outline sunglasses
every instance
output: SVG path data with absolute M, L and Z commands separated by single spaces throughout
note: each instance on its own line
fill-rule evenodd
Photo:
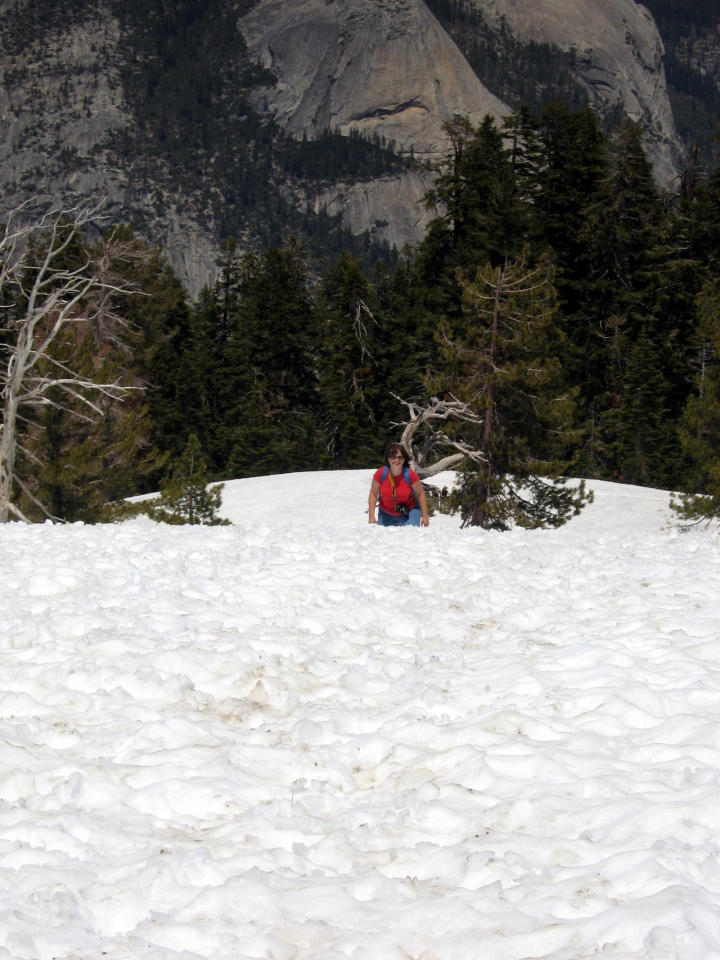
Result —
M 388 459 L 391 460 L 404 460 L 404 456 L 401 454 L 392 454 L 394 455 L 390 455 Z

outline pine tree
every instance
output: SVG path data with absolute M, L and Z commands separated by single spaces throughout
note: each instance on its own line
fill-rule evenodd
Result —
M 247 255 L 242 262 L 238 288 L 239 300 L 228 344 L 227 366 L 222 375 L 236 378 L 228 407 L 228 463 L 233 476 L 249 476 L 261 473 L 278 473 L 321 468 L 324 462 L 324 435 L 322 430 L 315 355 L 318 337 L 318 324 L 310 293 L 309 269 L 304 248 L 295 238 L 289 238 L 282 248 L 272 248 L 260 255 Z
M 376 415 L 383 446 L 397 439 L 397 419 L 401 410 L 397 398 L 418 398 L 424 394 L 424 377 L 436 353 L 435 334 L 436 321 L 425 305 L 423 287 L 412 263 L 406 258 L 402 258 L 391 272 L 379 264 L 368 281 L 372 284 L 374 302 L 373 315 L 377 322 L 377 335 L 374 341 L 373 366 L 378 385 Z
M 152 425 L 144 390 L 131 391 L 121 404 L 106 396 L 99 396 L 89 417 L 80 401 L 50 394 L 49 399 L 56 405 L 43 408 L 26 427 L 22 440 L 22 456 L 32 463 L 31 478 L 23 505 L 24 511 L 29 518 L 41 519 L 42 514 L 30 500 L 30 495 L 43 506 L 51 516 L 68 521 L 93 522 L 101 517 L 106 503 L 123 499 L 139 492 L 144 477 L 157 474 L 166 459 L 151 442 Z M 75 330 L 66 342 L 56 344 L 53 358 L 63 360 L 71 357 L 76 371 L 92 373 L 111 383 L 126 374 L 128 369 L 108 352 L 101 360 L 93 334 L 88 331 L 77 346 Z
M 713 278 L 704 287 L 698 301 L 698 327 L 696 339 L 696 357 L 693 392 L 687 402 L 680 425 L 680 433 L 683 449 L 691 464 L 688 486 L 690 491 L 671 502 L 682 521 L 697 522 L 703 520 L 720 519 L 720 282 Z
M 650 484 L 662 482 L 652 469 L 653 450 L 642 425 L 652 423 L 658 411 L 667 410 L 667 393 L 672 388 L 665 371 L 656 313 L 655 253 L 664 225 L 662 200 L 654 181 L 650 164 L 643 150 L 637 126 L 625 120 L 617 133 L 611 175 L 602 186 L 595 204 L 589 208 L 582 239 L 588 253 L 589 292 L 593 301 L 587 303 L 590 337 L 585 348 L 585 364 L 589 375 L 582 396 L 584 410 L 591 421 L 583 466 L 589 474 L 617 480 Z M 639 397 L 634 386 L 644 379 L 647 385 Z
M 142 297 L 150 299 L 137 282 L 154 256 L 145 244 L 135 240 L 126 226 L 107 231 L 101 243 L 89 244 L 78 231 L 67 232 L 68 242 L 53 260 L 56 268 L 81 273 L 91 261 L 104 289 L 103 310 L 94 310 L 89 296 L 78 308 L 80 315 L 57 329 L 52 337 L 42 334 L 47 346 L 33 361 L 33 377 L 46 377 L 50 385 L 30 416 L 22 421 L 19 433 L 18 466 L 26 475 L 22 499 L 22 510 L 29 519 L 40 519 L 46 512 L 57 519 L 94 521 L 105 502 L 138 493 L 144 477 L 160 469 L 164 458 L 152 442 L 152 424 L 147 403 L 145 355 L 139 345 L 142 335 L 130 305 Z M 80 390 L 54 384 L 66 377 L 70 386 L 78 378 L 87 383 L 122 384 L 123 401 L 119 401 L 113 388 L 102 389 L 91 399 Z M 58 242 L 39 239 L 29 245 L 34 260 L 45 255 L 47 242 Z M 52 297 L 52 276 L 47 277 L 39 296 Z M 57 223 L 58 231 L 70 231 L 70 226 Z
M 309 271 L 303 246 L 291 238 L 282 248 L 272 248 L 262 253 L 245 251 L 238 254 L 230 248 L 220 276 L 211 289 L 204 290 L 193 312 L 193 347 L 199 382 L 199 406 L 205 426 L 202 433 L 203 445 L 214 476 L 237 477 L 320 468 L 324 461 L 324 447 L 314 354 L 317 344 L 316 319 L 309 288 Z
M 206 345 L 200 333 L 196 315 L 191 309 L 187 294 L 171 267 L 157 254 L 137 275 L 138 295 L 128 298 L 126 312 L 135 334 L 132 345 L 132 357 L 138 380 L 146 386 L 145 396 L 152 425 L 151 439 L 158 448 L 173 457 L 179 456 L 185 446 L 189 431 L 205 438 L 209 429 L 211 414 L 203 402 L 202 387 L 206 363 Z M 159 471 L 155 471 L 141 482 L 141 493 L 156 490 L 160 479 Z
M 569 451 L 579 438 L 572 429 L 573 391 L 564 388 L 557 352 L 560 337 L 556 321 L 555 293 L 550 272 L 545 263 L 530 269 L 522 258 L 499 267 L 487 264 L 478 268 L 473 276 L 458 275 L 463 293 L 464 326 L 461 337 L 444 334 L 443 352 L 446 362 L 442 375 L 430 387 L 437 394 L 439 385 L 467 403 L 483 419 L 474 446 L 482 451 L 484 463 L 466 467 L 454 501 L 460 508 L 464 524 L 504 530 L 514 523 L 528 527 L 561 525 L 589 500 L 583 485 L 567 488 L 562 480 L 570 465 Z
M 720 262 L 720 166 L 718 166 L 705 181 L 700 183 L 693 196 L 690 211 L 692 222 L 690 255 L 701 262 L 706 263 L 717 273 Z
M 321 327 L 318 353 L 319 387 L 325 407 L 326 426 L 333 466 L 340 468 L 364 467 L 374 462 L 381 453 L 383 440 L 378 425 L 378 409 L 384 385 L 379 382 L 376 357 L 382 336 L 373 289 L 359 262 L 349 255 L 343 255 L 325 274 L 318 299 L 317 308 Z
M 249 342 L 242 325 L 243 283 L 256 267 L 259 258 L 253 253 L 236 253 L 234 243 L 229 243 L 219 277 L 211 288 L 203 289 L 192 312 L 188 344 L 191 354 L 189 365 L 195 376 L 196 409 L 190 412 L 190 422 L 183 434 L 184 439 L 193 428 L 193 423 L 202 424 L 202 429 L 196 430 L 213 476 L 228 476 L 227 470 L 233 444 L 232 433 L 237 421 L 237 411 L 241 398 L 247 394 L 252 378 L 249 353 Z
M 563 301 L 570 313 L 574 312 L 585 288 L 588 270 L 588 234 L 585 228 L 592 205 L 598 202 L 601 189 L 609 174 L 609 153 L 596 113 L 590 109 L 573 112 L 563 104 L 553 104 L 544 110 L 538 122 L 540 162 L 535 164 L 533 171 L 536 186 L 533 212 L 538 222 L 538 230 L 554 252 L 558 289 Z
M 644 328 L 627 350 L 626 363 L 614 402 L 604 413 L 601 440 L 604 457 L 608 463 L 616 464 L 613 479 L 629 484 L 666 486 L 673 475 L 679 450 L 675 423 L 671 420 L 667 402 L 669 386 L 663 370 L 664 359 L 661 345 Z
M 208 473 L 206 464 L 203 458 L 201 445 L 196 435 L 191 434 L 182 456 L 173 464 L 167 482 L 161 490 L 160 499 L 148 502 L 147 512 L 152 519 L 169 524 L 214 525 L 227 525 L 229 521 L 221 519 L 216 515 L 221 506 L 221 494 L 224 484 L 208 487 Z
M 427 207 L 441 211 L 431 223 L 419 251 L 417 269 L 424 282 L 428 306 L 439 315 L 461 317 L 459 290 L 455 278 L 456 269 L 470 269 L 478 262 L 489 262 L 496 266 L 519 253 L 525 243 L 529 227 L 527 204 L 518 191 L 509 151 L 493 119 L 487 116 L 478 127 L 473 127 L 467 118 L 456 117 L 445 127 L 451 144 L 451 154 L 426 199 Z
M 516 196 L 527 206 L 528 224 L 532 221 L 539 198 L 541 181 L 544 173 L 548 169 L 549 161 L 545 146 L 541 136 L 538 124 L 532 117 L 527 108 L 523 108 L 503 120 L 503 132 L 506 140 L 509 144 L 509 160 L 513 175 Z

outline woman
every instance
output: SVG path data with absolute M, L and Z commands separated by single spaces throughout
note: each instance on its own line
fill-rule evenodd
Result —
M 418 475 L 409 468 L 409 455 L 400 443 L 390 444 L 386 453 L 385 466 L 378 469 L 373 476 L 369 497 L 369 522 L 387 526 L 408 525 L 428 527 L 429 521 L 426 495 Z M 380 502 L 377 521 L 375 515 L 375 508 L 379 496 Z

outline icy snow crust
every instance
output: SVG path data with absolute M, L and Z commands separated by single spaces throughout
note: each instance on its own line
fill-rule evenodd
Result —
M 227 485 L 223 499 L 232 528 L 172 528 L 141 520 L 115 527 L 5 525 L 0 530 L 0 887 L 0 957 L 33 960 L 196 960 L 336 960 L 487 960 L 618 958 L 705 960 L 720 957 L 720 752 L 719 537 L 711 532 L 682 535 L 669 528 L 666 493 L 595 483 L 596 503 L 562 530 L 501 534 L 459 529 L 456 519 L 436 517 L 427 530 L 369 527 L 364 511 L 372 471 L 248 479 Z

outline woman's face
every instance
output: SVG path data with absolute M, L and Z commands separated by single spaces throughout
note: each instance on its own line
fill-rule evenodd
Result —
M 404 461 L 404 457 L 402 453 L 398 451 L 394 451 L 389 454 L 388 459 L 391 471 L 396 476 L 401 473 Z

